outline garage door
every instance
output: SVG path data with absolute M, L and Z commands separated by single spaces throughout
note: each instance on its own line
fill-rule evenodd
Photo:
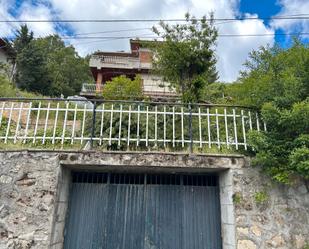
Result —
M 65 249 L 217 249 L 221 248 L 220 208 L 218 178 L 214 175 L 156 174 L 126 174 L 104 173 L 92 173 L 74 172 L 72 178 L 73 180 L 68 217 L 65 232 Z

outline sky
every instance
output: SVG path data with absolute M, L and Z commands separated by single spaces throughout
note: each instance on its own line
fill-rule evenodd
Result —
M 184 18 L 185 13 L 189 12 L 199 18 L 213 11 L 216 18 L 258 17 L 259 18 L 307 14 L 309 17 L 309 0 L 37 0 L 0 0 L 0 20 L 35 20 L 58 19 L 159 19 Z M 264 36 L 218 37 L 216 55 L 218 61 L 217 66 L 220 81 L 229 82 L 235 81 L 239 75 L 239 71 L 244 69 L 243 65 L 251 51 L 262 46 L 278 44 L 283 47 L 288 47 L 291 43 L 291 37 L 279 35 L 285 33 L 309 33 L 309 20 L 279 20 L 260 19 L 256 20 L 218 21 L 216 25 L 220 34 L 235 34 L 239 35 L 256 34 L 268 34 Z M 153 36 L 150 28 L 158 23 L 140 22 L 138 23 L 28 23 L 29 28 L 33 30 L 36 37 L 43 37 L 47 35 L 56 33 L 62 36 L 80 35 L 80 36 L 137 37 Z M 80 55 L 84 56 L 98 50 L 105 51 L 129 51 L 129 39 L 98 39 L 84 40 L 83 39 L 65 39 L 66 43 L 74 45 Z M 13 38 L 21 23 L 0 23 L 0 37 Z M 303 42 L 308 42 L 309 36 L 302 36 Z

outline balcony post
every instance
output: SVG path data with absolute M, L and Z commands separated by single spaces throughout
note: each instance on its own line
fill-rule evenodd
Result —
M 101 91 L 102 80 L 103 78 L 102 72 L 98 72 L 96 82 L 96 93 L 100 93 Z

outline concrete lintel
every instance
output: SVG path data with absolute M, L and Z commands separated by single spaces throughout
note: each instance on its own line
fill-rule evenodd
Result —
M 99 170 L 99 169 L 108 170 L 117 168 L 132 169 L 142 169 L 142 168 L 155 170 L 160 168 L 161 170 L 168 169 L 172 170 L 176 168 L 182 171 L 186 169 L 190 170 L 204 171 L 202 170 L 211 171 L 218 171 L 233 168 L 241 168 L 247 165 L 246 159 L 242 156 L 232 157 L 229 155 L 207 155 L 191 154 L 169 153 L 155 153 L 151 152 L 129 153 L 121 152 L 123 153 L 105 152 L 97 152 L 93 153 L 63 153 L 59 155 L 60 164 L 72 168 L 94 169 Z

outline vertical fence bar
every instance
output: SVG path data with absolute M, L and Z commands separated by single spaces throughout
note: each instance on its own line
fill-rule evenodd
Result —
M 190 153 L 194 152 L 193 151 L 193 138 L 192 123 L 192 107 L 190 103 L 189 102 L 188 108 L 189 106 L 189 129 L 190 145 Z
M 93 104 L 92 117 L 92 122 L 91 131 L 90 146 L 91 150 L 93 148 L 93 144 L 95 135 L 96 121 L 96 109 L 97 103 L 95 100 Z
M 86 103 L 84 104 L 83 117 L 81 131 L 81 146 L 84 140 L 84 135 L 85 125 L 86 113 L 86 109 L 87 105 Z
M 150 107 L 146 106 L 146 147 L 148 147 L 148 127 L 149 123 L 148 118 L 149 114 L 148 116 L 149 108 Z
M 64 143 L 65 138 L 66 126 L 67 122 L 67 118 L 69 106 L 69 102 L 67 102 L 66 105 L 65 110 L 65 114 L 63 126 L 63 130 L 62 135 L 61 142 L 62 148 Z
M 73 124 L 71 138 L 71 144 L 72 144 L 74 143 L 75 133 L 76 120 L 77 114 L 77 103 L 75 103 L 74 115 L 73 120 Z
M 163 124 L 164 122 L 163 127 L 164 125 L 163 130 L 164 128 L 163 133 L 164 133 L 163 136 L 163 143 L 165 148 L 166 146 L 166 107 L 164 104 L 164 111 Z
M 29 108 L 27 116 L 26 125 L 25 130 L 23 143 L 25 144 L 27 139 L 29 126 L 30 119 L 32 107 L 32 101 L 31 103 L 30 101 Z
M 181 135 L 182 143 L 182 147 L 184 147 L 184 111 L 182 106 L 181 109 Z
M 40 100 L 39 105 L 37 109 L 37 115 L 36 120 L 34 133 L 33 138 L 33 144 L 35 144 L 36 140 L 37 129 L 39 121 L 40 112 L 41 106 L 41 102 Z
M 100 139 L 99 143 L 100 147 L 102 145 L 103 137 L 104 120 L 104 115 L 105 105 L 103 102 L 102 107 L 101 111 L 102 111 L 101 117 L 100 132 Z
M 8 122 L 7 127 L 5 138 L 5 139 L 4 143 L 6 144 L 7 142 L 10 129 L 11 120 L 12 118 L 12 114 L 14 106 L 14 102 L 12 102 L 10 110 L 9 118 Z
M 45 120 L 44 129 L 44 136 L 43 134 L 42 144 L 45 144 L 46 133 L 48 122 L 50 107 L 50 103 L 49 101 L 47 108 L 46 116 Z
M 140 120 L 140 104 L 138 104 L 137 113 L 137 135 L 136 144 L 138 148 L 139 144 L 139 138 L 140 140 L 139 136 L 139 132 Z
M 257 130 L 259 133 L 260 129 L 260 126 L 258 113 L 256 111 L 256 120 Z
M 210 115 L 209 108 L 207 108 L 207 120 L 208 134 L 208 145 L 210 149 L 211 147 L 211 139 L 210 124 Z
M 202 148 L 202 132 L 201 117 L 201 110 L 199 106 L 198 111 L 199 125 L 199 136 L 200 144 L 200 148 Z
M 173 130 L 173 136 L 172 134 L 173 138 L 172 140 L 173 146 L 174 148 L 175 146 L 175 107 L 174 106 L 172 107 L 173 111 L 173 116 L 172 121 L 173 119 L 173 126 L 172 124 L 173 128 L 172 126 Z
M 111 105 L 110 116 L 110 125 L 109 140 L 109 146 L 111 146 L 112 137 L 112 133 L 113 121 L 113 104 Z
M 249 118 L 249 127 L 252 132 L 253 127 L 252 124 L 252 120 L 251 113 L 249 110 L 248 114 Z
M 245 122 L 244 112 L 245 111 L 241 110 L 242 124 L 243 135 L 244 143 L 245 150 L 247 150 L 247 142 L 246 137 Z
M 216 107 L 215 111 L 216 117 L 216 123 L 217 137 L 217 141 L 218 147 L 220 150 L 220 137 L 219 124 L 219 120 L 218 111 Z
M 226 139 L 226 143 L 228 149 L 229 147 L 229 138 L 228 129 L 227 116 L 227 112 L 225 107 L 224 109 L 224 113 L 225 127 Z
M 16 126 L 15 134 L 14 139 L 14 145 L 17 141 L 17 138 L 20 125 L 21 114 L 23 109 L 23 102 L 20 103 L 18 118 Z
M 236 150 L 238 150 L 238 143 L 237 132 L 236 117 L 235 109 L 233 107 L 233 122 L 234 128 L 235 142 Z
M 56 111 L 54 123 L 54 128 L 53 133 L 52 144 L 56 143 L 55 142 L 56 132 L 58 117 L 59 109 L 59 102 L 58 102 L 56 107 Z
M 119 123 L 119 127 L 118 142 L 118 146 L 122 145 L 121 144 L 121 136 L 122 122 L 122 113 L 123 107 L 121 103 L 120 106 L 120 110 Z
M 158 127 L 157 121 L 158 123 L 158 118 L 157 114 L 158 116 L 157 104 L 155 107 L 155 147 L 157 147 L 157 127 L 158 129 L 157 125 Z
M 129 105 L 128 121 L 128 128 L 127 143 L 128 148 L 130 144 L 130 134 L 131 120 L 131 105 Z
M 5 102 L 3 102 L 0 115 L 0 128 L 2 124 L 3 115 L 5 107 Z

